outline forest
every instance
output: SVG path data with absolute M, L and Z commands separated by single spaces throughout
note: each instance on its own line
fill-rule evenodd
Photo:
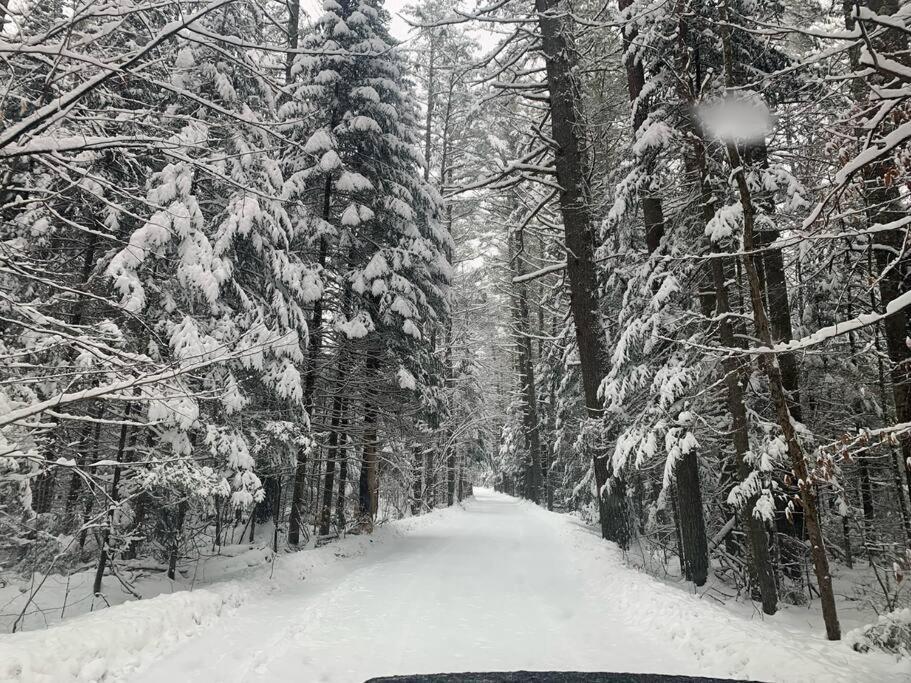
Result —
M 911 651 L 911 5 L 895 0 L 508 0 L 389 2 L 378 0 L 0 0 L 0 586 L 20 586 L 0 610 L 2 631 L 33 629 L 62 618 L 76 596 L 84 612 L 110 605 L 113 593 L 142 598 L 136 579 L 151 572 L 176 582 L 194 582 L 200 561 L 255 543 L 272 561 L 467 500 L 482 485 L 580 519 L 617 547 L 627 564 L 716 602 L 747 602 L 766 615 L 812 605 L 814 628 L 831 641 L 843 638 L 841 614 L 849 602 L 881 617 L 866 637 L 887 651 Z M 82 596 L 68 595 L 75 574 L 89 576 Z M 41 598 L 66 581 L 62 600 Z

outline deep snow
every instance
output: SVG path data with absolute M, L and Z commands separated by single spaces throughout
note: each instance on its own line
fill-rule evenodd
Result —
M 25 680 L 97 679 L 173 683 L 177 681 L 362 681 L 372 676 L 422 672 L 533 669 L 633 671 L 739 677 L 772 681 L 905 681 L 911 678 L 911 662 L 879 654 L 856 654 L 846 644 L 825 642 L 819 623 L 812 630 L 788 613 L 762 619 L 695 596 L 627 567 L 617 551 L 573 518 L 552 513 L 501 494 L 481 490 L 463 506 L 384 526 L 374 537 L 349 537 L 338 544 L 281 558 L 271 581 L 264 569 L 238 583 L 148 600 L 69 620 L 48 630 L 0 637 L 0 678 L 15 676 L 18 666 Z M 55 663 L 56 651 L 69 659 Z

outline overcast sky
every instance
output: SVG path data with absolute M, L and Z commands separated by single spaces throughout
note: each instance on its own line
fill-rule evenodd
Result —
M 392 21 L 390 27 L 390 32 L 392 36 L 400 40 L 404 40 L 408 38 L 409 29 L 408 25 L 398 15 L 407 3 L 406 0 L 386 0 L 385 6 L 392 16 Z

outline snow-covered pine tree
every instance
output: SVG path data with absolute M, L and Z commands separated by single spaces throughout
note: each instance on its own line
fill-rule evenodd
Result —
M 144 62 L 116 84 L 98 79 L 111 75 L 74 59 L 91 89 L 81 96 L 62 80 L 58 100 L 73 99 L 73 116 L 26 110 L 14 145 L 22 145 L 39 130 L 9 168 L 17 184 L 28 192 L 61 187 L 52 201 L 27 202 L 7 193 L 7 245 L 18 250 L 11 259 L 20 268 L 44 270 L 40 284 L 57 320 L 42 314 L 47 326 L 37 347 L 12 326 L 5 342 L 28 348 L 60 349 L 65 338 L 77 343 L 58 357 L 56 374 L 76 371 L 75 379 L 41 389 L 65 409 L 66 391 L 91 390 L 98 400 L 82 403 L 84 413 L 64 416 L 45 447 L 64 440 L 71 417 L 80 436 L 65 495 L 52 486 L 63 464 L 37 459 L 28 480 L 38 481 L 38 512 L 60 509 L 59 494 L 67 516 L 99 529 L 102 550 L 96 587 L 113 551 L 134 552 L 141 537 L 157 535 L 174 572 L 182 525 L 188 513 L 208 516 L 213 504 L 247 509 L 263 494 L 251 445 L 263 434 L 281 428 L 283 440 L 305 441 L 307 417 L 302 408 L 303 347 L 307 338 L 305 307 L 321 295 L 320 279 L 291 249 L 307 222 L 292 223 L 285 209 L 291 195 L 272 152 L 282 143 L 274 131 L 276 89 L 268 76 L 270 53 L 243 49 L 241 36 L 255 36 L 263 18 L 256 3 L 213 3 L 200 10 L 176 4 L 126 11 L 122 32 L 140 23 L 159 47 L 158 59 Z M 92 33 L 98 19 L 61 16 L 51 34 L 73 23 L 87 40 L 129 59 L 121 31 Z M 12 396 L 26 410 L 42 411 L 41 393 Z M 63 245 L 77 256 L 78 269 L 53 254 Z M 93 509 L 94 490 L 105 491 L 108 503 Z M 93 116 L 107 107 L 120 108 L 118 117 Z M 106 464 L 83 472 L 81 468 L 90 457 Z M 175 38 L 183 24 L 192 24 L 191 36 Z M 17 311 L 34 320 L 35 312 L 17 305 Z M 256 409 L 269 407 L 265 419 Z
M 384 27 L 389 17 L 377 2 L 326 0 L 323 13 L 299 39 L 305 53 L 297 57 L 291 70 L 293 98 L 281 108 L 287 134 L 299 144 L 286 160 L 290 182 L 319 216 L 317 259 L 332 283 L 326 291 L 335 303 L 332 330 L 326 327 L 321 309 L 313 311 L 313 334 L 332 335 L 338 354 L 363 348 L 369 356 L 363 370 L 383 377 L 387 366 L 420 377 L 417 363 L 406 369 L 406 359 L 417 358 L 428 348 L 430 332 L 446 315 L 446 288 L 451 270 L 444 254 L 449 238 L 438 222 L 439 196 L 424 179 L 413 90 L 403 70 L 404 62 Z M 369 448 L 361 465 L 366 499 L 361 504 L 360 518 L 373 516 L 376 509 L 374 448 Z M 322 360 L 314 353 L 307 374 L 311 383 Z M 374 423 L 376 406 L 366 399 L 364 420 Z M 375 333 L 380 343 L 366 338 Z

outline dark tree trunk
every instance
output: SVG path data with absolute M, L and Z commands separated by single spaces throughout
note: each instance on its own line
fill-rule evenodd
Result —
M 36 484 L 34 485 L 33 504 L 34 511 L 38 514 L 46 513 L 50 511 L 55 497 L 56 489 L 56 470 L 52 469 L 44 472 L 36 477 Z
M 888 356 L 896 423 L 911 423 L 911 350 L 906 341 L 909 336 L 909 319 L 907 308 L 902 308 L 888 315 L 883 322 L 884 334 Z M 904 230 L 886 230 L 873 233 L 873 250 L 877 272 L 881 308 L 884 313 L 890 303 L 909 290 L 909 260 Z M 869 224 L 883 224 L 899 220 L 905 216 L 898 190 L 894 185 L 886 185 L 884 178 L 888 171 L 883 164 L 876 164 L 867 168 L 865 179 L 868 188 Z M 911 501 L 911 434 L 906 430 L 899 433 L 899 446 L 904 464 L 905 480 Z
M 817 497 L 815 487 L 811 482 L 805 456 L 796 435 L 776 355 L 768 354 L 760 358 L 767 377 L 779 425 L 787 444 L 793 472 L 799 482 L 804 482 L 801 488 L 801 500 L 822 606 L 827 635 L 830 640 L 840 640 L 840 629 L 835 604 L 827 556 L 817 508 Z M 757 274 L 750 258 L 744 258 L 744 265 L 748 275 L 755 324 L 760 342 L 769 347 L 773 346 Z M 746 182 L 742 170 L 735 174 L 740 191 L 744 217 L 744 250 L 751 251 L 754 247 L 751 231 L 752 216 Z M 742 169 L 740 158 L 733 145 L 729 145 L 732 168 Z
M 751 472 L 747 459 L 750 450 L 748 421 L 744 395 L 746 369 L 743 360 L 727 354 L 722 361 L 727 407 L 732 421 L 731 430 L 734 453 L 733 473 L 739 482 L 745 482 Z M 750 555 L 750 573 L 758 588 L 764 613 L 772 615 L 777 611 L 777 588 L 769 550 L 768 536 L 764 524 L 753 515 L 758 496 L 752 494 L 743 503 L 740 509 L 742 524 L 748 539 Z M 714 317 L 718 319 L 719 339 L 723 347 L 736 349 L 739 345 L 734 334 L 724 261 L 717 255 L 708 262 L 712 291 L 704 290 L 699 298 L 704 314 L 710 314 L 709 307 L 714 304 Z M 705 149 L 697 129 L 693 127 L 691 137 L 691 151 L 685 158 L 687 171 L 699 188 L 703 226 L 714 217 L 716 207 L 708 182 Z M 684 66 L 681 73 L 689 73 L 688 67 Z
M 448 454 L 446 462 L 447 474 L 447 488 L 446 492 L 447 502 L 447 506 L 452 506 L 454 502 L 455 484 L 455 475 L 456 457 L 455 448 L 451 445 L 447 448 Z
M 743 526 L 748 536 L 751 564 L 751 574 L 758 586 L 764 613 L 772 615 L 777 611 L 777 588 L 769 551 L 769 542 L 765 526 L 761 520 L 755 517 L 754 512 L 757 496 L 752 494 L 743 504 L 740 512 Z M 750 473 L 750 465 L 746 462 L 750 448 L 747 414 L 744 399 L 745 370 L 742 360 L 728 356 L 722 363 L 727 394 L 727 407 L 732 419 L 732 433 L 737 473 L 740 482 L 745 482 Z M 715 289 L 716 313 L 721 319 L 719 326 L 719 338 L 723 346 L 733 349 L 737 346 L 728 314 L 730 309 L 724 274 L 724 266 L 720 259 L 716 258 L 711 261 Z
M 323 485 L 322 501 L 319 532 L 321 536 L 327 536 L 330 532 L 332 517 L 332 498 L 335 481 L 335 469 L 341 435 L 340 430 L 344 408 L 343 388 L 344 380 L 344 371 L 342 367 L 343 361 L 340 357 L 332 404 L 330 422 L 330 428 Z
M 130 428 L 127 424 L 123 424 L 120 430 L 116 458 L 117 464 L 114 468 L 108 504 L 107 525 L 102 533 L 99 554 L 99 558 L 93 583 L 93 594 L 100 594 L 103 576 L 112 552 L 110 548 L 110 539 L 114 521 L 115 509 L 120 497 L 119 485 L 122 469 L 119 465 L 123 460 Z M 133 407 L 133 403 L 127 403 L 124 409 L 123 417 L 124 423 L 129 420 Z
M 911 330 L 908 308 L 901 308 L 888 315 L 883 322 L 886 347 L 890 363 L 889 372 L 891 380 L 896 423 L 911 423 L 911 349 L 906 342 Z M 876 266 L 881 309 L 885 312 L 890 303 L 911 288 L 911 262 L 903 229 L 874 231 L 872 238 Z M 891 223 L 903 219 L 907 214 L 898 185 L 890 179 L 897 175 L 893 160 L 889 159 L 868 164 L 862 168 L 868 219 L 870 225 Z M 883 49 L 907 62 L 908 35 L 897 29 L 888 29 L 877 34 L 873 39 L 872 48 Z M 911 432 L 904 430 L 897 434 L 905 478 L 904 484 L 911 502 Z M 899 10 L 899 0 L 867 0 L 868 10 L 878 15 L 891 16 Z M 846 29 L 855 30 L 854 3 L 844 2 Z M 860 104 L 866 100 L 862 79 L 854 79 L 853 95 Z M 860 44 L 849 52 L 853 68 L 859 69 Z M 890 128 L 896 126 L 892 117 L 884 119 L 882 133 L 888 133 Z M 857 131 L 859 141 L 865 139 L 868 131 L 861 129 Z
M 674 468 L 676 482 L 679 529 L 682 551 L 681 555 L 685 576 L 699 587 L 705 583 L 709 567 L 708 550 L 697 452 L 691 451 L 679 459 Z M 649 254 L 654 254 L 660 247 L 664 234 L 663 207 L 660 199 L 647 192 L 641 201 L 646 234 L 646 244 Z M 682 20 L 679 25 L 678 44 L 676 59 L 679 76 L 678 86 L 681 97 L 685 102 L 692 103 L 695 99 L 693 88 L 693 72 L 687 40 L 687 26 Z M 641 62 L 633 61 L 626 64 L 629 95 L 634 104 L 633 126 L 635 132 L 644 124 L 649 112 L 648 100 L 642 100 L 642 89 L 644 85 L 644 74 Z M 700 144 L 694 151 L 698 159 L 691 153 L 685 162 L 687 170 L 697 179 L 702 188 L 705 183 L 703 170 L 704 152 Z M 628 48 L 635 40 L 635 34 L 624 32 L 624 45 Z M 621 11 L 631 4 L 630 0 L 620 0 Z M 647 160 L 647 173 L 653 172 L 652 160 Z M 689 120 L 686 126 L 695 132 L 696 126 Z M 711 211 L 709 207 L 703 206 L 703 212 Z
M 874 527 L 874 512 L 872 490 L 872 485 L 868 467 L 865 456 L 862 454 L 857 461 L 860 478 L 860 490 L 863 515 L 864 543 L 868 550 L 875 546 Z
M 288 543 L 291 545 L 298 545 L 300 541 L 300 531 L 303 526 L 303 498 L 306 485 L 306 469 L 307 465 L 305 452 L 302 447 L 297 454 L 297 461 L 295 466 L 292 493 L 292 501 L 289 522 Z
M 800 485 L 801 499 L 828 640 L 839 640 L 841 636 L 824 539 L 818 514 L 816 489 L 811 479 L 805 455 L 797 437 L 779 364 L 777 354 L 761 354 L 760 361 L 766 375 L 779 426 L 786 442 L 793 472 Z M 735 143 L 727 142 L 727 154 L 737 188 L 743 215 L 743 249 L 750 254 L 756 247 L 754 225 L 755 210 L 743 165 L 743 160 Z M 747 277 L 755 327 L 760 342 L 771 349 L 774 345 L 761 287 L 753 259 L 745 256 L 742 260 Z M 720 6 L 721 29 L 727 88 L 733 87 L 731 68 L 733 59 L 726 3 Z
M 541 483 L 542 449 L 539 426 L 540 420 L 537 403 L 532 347 L 527 285 L 523 282 L 516 282 L 515 279 L 525 274 L 523 257 L 524 239 L 521 231 L 510 233 L 510 255 L 514 279 L 511 283 L 513 322 L 517 356 L 517 372 L 523 412 L 523 429 L 529 457 L 525 474 L 525 496 L 536 503 L 541 503 Z
M 309 330 L 308 362 L 303 395 L 303 404 L 308 413 L 308 417 L 312 418 L 313 410 L 313 397 L 322 342 L 323 303 L 321 298 L 315 302 Z M 306 484 L 306 458 L 302 450 L 299 450 L 297 463 L 295 469 L 288 533 L 288 544 L 297 546 L 300 541 L 300 533 L 303 523 L 303 497 Z M 324 187 L 322 216 L 327 222 L 330 216 L 332 193 L 331 179 L 327 177 Z M 318 262 L 321 269 L 325 266 L 328 253 L 328 240 L 321 236 Z
M 783 254 L 780 248 L 771 249 L 768 247 L 780 238 L 779 230 L 764 227 L 756 233 L 757 247 L 763 249 L 761 256 L 753 259 L 760 274 L 767 307 L 769 313 L 770 331 L 775 342 L 783 342 L 793 340 L 790 300 Z M 778 357 L 781 370 L 783 385 L 788 394 L 790 410 L 795 419 L 800 421 L 802 417 L 799 388 L 799 371 L 794 353 L 781 353 Z M 744 150 L 744 161 L 752 167 L 761 171 L 768 170 L 768 151 L 766 142 L 746 146 Z M 761 191 L 756 194 L 755 202 L 757 210 L 770 217 L 775 213 L 774 197 L 771 192 Z
M 186 500 L 182 500 L 178 505 L 176 521 L 172 534 L 169 557 L 167 576 L 170 580 L 175 580 L 176 576 L 176 569 L 180 554 L 180 543 L 182 531 L 189 505 Z
M 758 274 L 769 316 L 770 330 L 775 343 L 790 341 L 793 337 L 788 288 L 782 249 L 768 249 L 780 236 L 779 231 L 766 227 L 772 223 L 770 219 L 764 223 L 764 228 L 756 233 L 756 247 L 763 249 L 762 253 L 752 259 Z M 775 530 L 796 539 L 800 542 L 782 545 L 781 564 L 785 572 L 793 578 L 799 578 L 801 570 L 801 547 L 805 534 L 803 510 L 788 510 L 787 503 L 800 493 L 797 488 L 780 480 L 778 483 L 786 494 L 782 497 L 776 496 Z M 800 378 L 796 358 L 793 353 L 778 354 L 783 386 L 787 394 L 789 408 L 795 420 L 802 421 L 802 411 L 799 386 Z M 744 146 L 744 161 L 754 169 L 762 171 L 768 169 L 768 150 L 765 141 Z M 754 200 L 757 210 L 770 217 L 775 213 L 775 201 L 771 192 L 758 191 Z
M 287 30 L 289 51 L 286 55 L 285 70 L 285 81 L 286 85 L 290 85 L 292 77 L 291 73 L 295 54 L 293 51 L 298 47 L 299 43 L 300 0 L 287 0 L 288 14 L 288 25 Z
M 419 447 L 415 446 L 412 450 L 412 490 L 411 511 L 412 515 L 416 515 L 420 513 L 422 508 L 423 495 L 424 493 L 422 488 L 423 482 L 423 458 L 421 453 Z
M 434 466 L 434 461 L 433 454 L 429 448 L 424 457 L 424 502 L 430 511 L 436 507 L 436 474 Z
M 579 353 L 585 406 L 591 419 L 600 420 L 603 412 L 598 389 L 607 367 L 607 355 L 598 302 L 598 279 L 594 263 L 595 224 L 587 187 L 589 165 L 581 135 L 581 99 L 575 69 L 577 61 L 571 38 L 571 14 L 560 0 L 535 0 L 545 62 L 550 104 L 552 135 L 557 145 L 556 174 L 560 186 L 559 201 L 564 230 L 571 308 Z M 592 455 L 595 483 L 597 487 L 602 535 L 624 548 L 628 548 L 631 530 L 628 519 L 625 484 L 618 476 L 612 476 L 604 448 L 596 448 Z
M 343 446 L 339 447 L 339 472 L 338 491 L 336 497 L 336 519 L 339 530 L 344 531 L 346 527 L 345 507 L 346 503 L 346 493 L 348 469 L 347 449 Z
M 460 502 L 463 500 L 464 492 L 463 457 L 460 457 L 458 463 L 457 486 L 457 501 Z
M 678 496 L 678 511 L 685 568 L 685 575 L 697 586 L 701 586 L 705 583 L 708 573 L 708 548 L 706 536 L 700 484 L 695 450 L 685 454 L 675 468 Z
M 643 189 L 640 198 L 644 222 L 647 249 L 649 254 L 654 253 L 659 247 L 664 234 L 664 221 L 662 201 L 648 189 Z M 629 97 L 633 106 L 632 121 L 632 130 L 635 135 L 647 118 L 650 110 L 648 101 L 640 99 L 645 82 L 644 68 L 640 60 L 628 59 L 625 64 Z M 624 53 L 628 53 L 630 46 L 635 43 L 638 33 L 633 22 L 624 23 L 623 36 Z M 618 6 L 622 14 L 632 5 L 632 0 L 618 0 Z M 653 161 L 647 160 L 646 174 L 650 174 L 654 169 Z
M 359 503 L 358 518 L 362 528 L 368 531 L 372 531 L 374 520 L 378 510 L 378 503 L 377 496 L 378 492 L 377 431 L 377 409 L 375 404 L 368 400 L 364 407 L 364 439 L 361 468 L 359 483 Z

